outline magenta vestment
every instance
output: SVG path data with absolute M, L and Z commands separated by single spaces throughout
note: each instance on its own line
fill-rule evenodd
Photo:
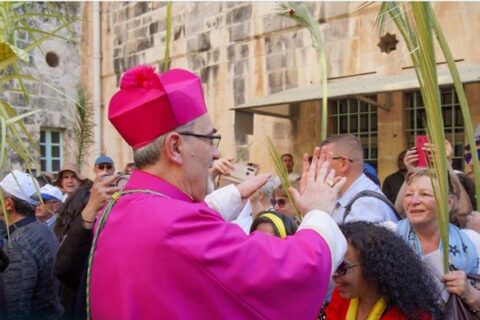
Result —
M 135 169 L 125 189 L 148 189 L 164 194 L 167 198 L 156 195 L 136 193 L 122 196 L 114 206 L 99 237 L 93 261 L 91 285 L 91 310 L 93 319 L 260 319 L 314 319 L 320 307 L 326 292 L 331 271 L 331 261 L 330 250 L 323 238 L 313 230 L 305 229 L 283 240 L 257 232 L 249 236 L 237 225 L 226 222 L 218 213 L 207 207 L 205 203 L 194 203 L 190 198 L 175 187 L 159 178 Z

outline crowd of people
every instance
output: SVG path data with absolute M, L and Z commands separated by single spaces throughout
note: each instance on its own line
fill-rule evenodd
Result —
M 66 162 L 55 179 L 46 174 L 36 178 L 25 172 L 14 170 L 0 181 L 0 188 L 3 198 L 0 261 L 0 319 L 293 319 L 442 319 L 452 296 L 458 297 L 475 317 L 480 317 L 480 288 L 466 276 L 479 273 L 480 241 L 480 222 L 470 170 L 465 173 L 449 169 L 449 244 L 441 243 L 431 169 L 417 167 L 418 156 L 415 148 L 406 150 L 398 156 L 398 171 L 387 177 L 381 184 L 373 167 L 364 162 L 361 141 L 352 135 L 332 135 L 303 157 L 288 153 L 281 155 L 291 186 L 288 190 L 270 173 L 258 173 L 240 182 L 219 187 L 215 181 L 231 174 L 235 165 L 233 159 L 221 158 L 217 147 L 221 138 L 211 122 L 206 107 L 200 79 L 189 71 L 176 68 L 160 75 L 150 66 L 139 66 L 126 72 L 109 105 L 109 120 L 133 150 L 134 162 L 117 174 L 113 159 L 102 154 L 94 163 L 94 181 L 83 177 L 77 165 Z M 442 247 L 448 245 L 450 273 L 444 274 Z M 466 169 L 471 169 L 470 149 L 465 148 Z M 302 172 L 295 172 L 295 161 L 301 162 Z M 480 150 L 480 127 L 476 133 L 477 146 Z M 130 123 L 142 123 L 142 127 L 132 127 Z

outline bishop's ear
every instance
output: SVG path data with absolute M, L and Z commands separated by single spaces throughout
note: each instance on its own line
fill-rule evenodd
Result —
M 176 132 L 171 132 L 166 136 L 163 148 L 163 153 L 169 161 L 179 164 L 183 163 L 182 153 L 181 151 L 184 147 L 185 141 L 181 135 Z

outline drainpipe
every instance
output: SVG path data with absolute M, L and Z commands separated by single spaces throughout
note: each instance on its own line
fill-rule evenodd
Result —
M 94 131 L 94 157 L 99 156 L 103 150 L 102 141 L 103 143 L 101 116 L 102 109 L 101 100 L 101 52 L 100 27 L 101 29 L 100 20 L 100 14 L 101 10 L 99 1 L 93 1 L 92 4 L 93 26 L 93 74 L 93 108 L 94 118 L 93 120 L 96 125 Z

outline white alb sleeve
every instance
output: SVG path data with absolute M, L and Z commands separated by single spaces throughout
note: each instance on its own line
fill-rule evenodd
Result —
M 241 195 L 238 189 L 232 184 L 223 187 L 218 189 L 207 195 L 204 200 L 209 208 L 213 209 L 220 213 L 226 221 L 232 221 L 236 219 L 242 210 L 245 204 L 245 200 L 242 200 Z
M 298 229 L 298 230 L 305 229 L 310 229 L 315 231 L 326 241 L 331 253 L 332 266 L 330 275 L 331 277 L 343 260 L 347 249 L 347 241 L 336 223 L 329 214 L 319 210 L 314 210 L 307 213 L 304 217 Z

